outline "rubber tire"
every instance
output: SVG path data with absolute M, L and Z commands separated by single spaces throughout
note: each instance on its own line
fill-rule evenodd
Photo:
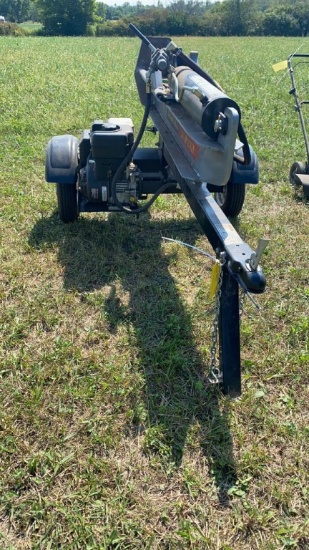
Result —
M 61 221 L 65 223 L 69 223 L 73 222 L 77 220 L 79 215 L 76 184 L 63 184 L 57 183 L 56 188 L 58 207 L 59 216 Z
M 222 192 L 215 192 L 214 197 L 217 203 L 221 208 L 225 215 L 229 217 L 235 217 L 239 215 L 242 209 L 244 203 L 245 197 L 245 185 L 241 184 L 233 184 L 228 181 L 227 185 L 222 188 Z
M 303 162 L 297 161 L 295 161 L 291 166 L 289 176 L 290 183 L 295 186 L 299 187 L 299 184 L 295 182 L 294 175 L 295 174 L 306 174 L 306 166 Z
M 306 185 L 303 185 L 303 189 L 304 197 L 305 195 L 306 199 L 309 199 L 309 187 L 308 185 L 304 186 Z

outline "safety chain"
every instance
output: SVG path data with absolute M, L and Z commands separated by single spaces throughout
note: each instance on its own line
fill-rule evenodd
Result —
M 244 304 L 247 292 L 246 294 L 246 292 L 243 288 L 239 289 L 241 290 L 239 298 L 239 320 L 241 325 L 242 318 L 244 311 Z
M 220 307 L 222 289 L 223 275 L 223 267 L 225 263 L 225 253 L 221 251 L 220 255 L 220 259 L 215 260 L 217 261 L 220 267 L 216 292 L 215 299 L 214 315 L 212 335 L 212 342 L 210 351 L 211 357 L 210 367 L 209 372 L 207 379 L 209 383 L 214 384 L 219 384 L 222 380 L 222 372 L 219 366 L 217 366 L 217 358 L 218 336 L 219 327 Z
M 214 315 L 212 335 L 212 342 L 210 350 L 211 358 L 209 372 L 207 378 L 208 382 L 212 384 L 217 384 L 221 383 L 223 376 L 221 369 L 217 365 L 217 354 L 218 340 L 219 324 L 221 300 L 223 273 L 223 267 L 226 262 L 226 253 L 217 251 L 216 257 L 199 248 L 175 239 L 164 237 L 162 235 L 162 239 L 168 241 L 176 243 L 187 247 L 193 249 L 193 250 L 206 256 L 215 262 L 219 267 L 219 271 L 215 293 L 215 300 Z M 259 305 L 252 297 L 239 280 L 241 292 L 239 298 L 239 320 L 241 324 L 244 308 L 244 301 L 247 296 L 259 311 L 261 309 Z

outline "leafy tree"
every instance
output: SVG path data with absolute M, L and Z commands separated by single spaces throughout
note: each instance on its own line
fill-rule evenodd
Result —
M 107 5 L 106 5 L 102 2 L 96 2 L 96 15 L 101 21 L 105 21 L 106 19 L 106 17 Z
M 4 16 L 6 19 L 10 19 L 9 18 L 10 0 L 0 0 L 0 14 Z
M 132 5 L 126 2 L 122 5 L 117 5 L 111 6 L 104 4 L 105 8 L 105 20 L 118 20 L 128 16 L 129 17 L 138 16 L 142 14 L 147 11 L 156 9 L 156 7 L 147 5 L 145 6 L 139 1 L 137 1 L 136 5 Z M 163 7 L 158 4 L 157 10 Z M 102 4 L 99 1 L 98 4 Z
M 252 28 L 254 28 L 253 22 L 256 15 L 256 8 L 255 3 L 250 0 L 224 0 L 224 1 L 213 6 L 211 10 L 207 12 L 207 19 L 210 23 L 213 18 L 214 22 L 214 25 L 217 30 L 215 34 L 219 34 L 225 36 L 240 36 L 247 35 Z
M 263 30 L 265 35 L 274 36 L 292 36 L 299 35 L 299 29 L 297 24 L 297 20 L 294 16 L 294 7 L 286 5 L 280 5 L 276 7 L 265 11 L 263 19 Z
M 294 5 L 293 10 L 293 14 L 297 22 L 297 26 L 299 30 L 299 34 L 302 36 L 307 36 L 309 32 L 309 7 L 308 2 L 304 1 L 302 1 Z
M 0 14 L 4 16 L 8 20 L 15 22 L 20 23 L 30 18 L 31 8 L 31 0 L 0 0 Z
M 270 35 L 305 36 L 309 35 L 309 0 L 225 0 L 212 2 L 208 0 L 172 0 L 165 8 L 160 0 L 156 0 L 157 6 L 142 6 L 140 1 L 136 6 L 130 6 L 127 1 L 121 6 L 106 6 L 106 23 L 97 26 L 97 35 L 130 35 L 127 25 L 131 19 L 145 35 L 163 35 L 167 36 L 180 35 L 225 36 Z M 119 20 L 107 25 L 109 19 Z
M 205 11 L 205 7 L 202 3 L 202 2 L 195 0 L 188 0 L 187 2 L 184 0 L 174 0 L 168 5 L 167 10 L 168 12 L 179 13 L 183 13 L 188 15 L 192 15 L 202 13 Z
M 87 26 L 94 21 L 96 4 L 94 0 L 66 0 L 64 3 L 63 0 L 37 0 L 37 4 L 41 15 L 41 20 L 43 24 L 46 35 L 63 35 L 68 36 L 85 35 L 87 30 Z

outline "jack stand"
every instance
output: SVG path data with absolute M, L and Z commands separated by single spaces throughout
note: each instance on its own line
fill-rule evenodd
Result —
M 241 392 L 240 339 L 240 324 L 239 301 L 239 285 L 236 279 L 225 266 L 223 266 L 219 321 L 219 349 L 220 367 L 222 371 L 222 385 L 223 393 L 233 398 L 240 396 Z

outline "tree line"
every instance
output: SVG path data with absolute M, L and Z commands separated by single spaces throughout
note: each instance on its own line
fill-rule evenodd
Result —
M 40 34 L 51 35 L 76 35 L 121 36 L 130 35 L 129 22 L 134 22 L 145 35 L 156 35 L 235 36 L 307 36 L 309 29 L 309 0 L 227 0 L 211 2 L 210 0 L 172 0 L 166 7 L 158 0 L 157 5 L 145 6 L 139 1 L 133 6 L 126 2 L 121 6 L 110 6 L 94 0 L 0 0 L 0 13 L 9 21 L 20 23 L 27 20 L 40 21 L 43 26 Z

